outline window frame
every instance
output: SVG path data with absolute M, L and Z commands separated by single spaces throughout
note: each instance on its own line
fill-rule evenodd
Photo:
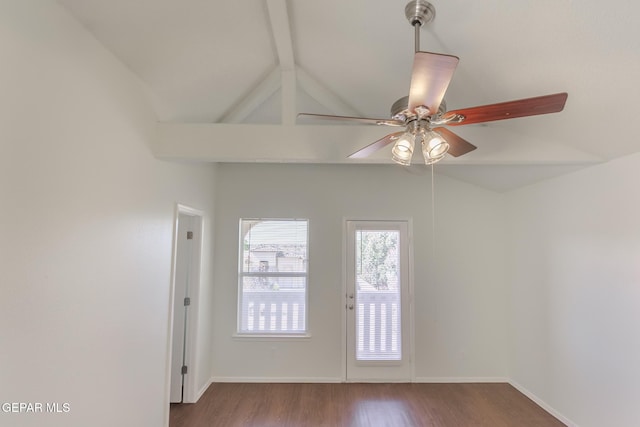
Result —
M 235 331 L 233 338 L 261 340 L 287 340 L 292 339 L 297 340 L 311 337 L 309 330 L 309 319 L 308 315 L 309 311 L 309 256 L 310 250 L 309 246 L 310 222 L 308 218 L 263 218 L 241 217 L 238 222 L 238 265 L 237 288 L 237 318 Z M 298 330 L 294 332 L 263 330 L 242 330 L 243 310 L 243 286 L 245 277 L 297 277 L 304 278 L 304 297 L 303 322 L 304 330 Z M 243 224 L 246 222 L 266 222 L 270 221 L 306 222 L 305 247 L 305 272 L 244 271 L 244 258 L 245 250 L 244 243 L 246 234 L 243 236 Z

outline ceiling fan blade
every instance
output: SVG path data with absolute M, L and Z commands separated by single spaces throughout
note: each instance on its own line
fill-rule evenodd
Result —
M 355 123 L 369 124 L 374 125 L 399 126 L 403 127 L 407 125 L 403 122 L 398 120 L 388 119 L 362 118 L 358 117 L 344 116 L 329 115 L 306 113 L 299 113 L 298 116 L 300 118 L 309 118 L 325 120 L 338 121 L 347 121 Z
M 456 134 L 445 128 L 439 127 L 441 128 L 435 128 L 433 129 L 442 135 L 449 144 L 450 147 L 447 153 L 455 157 L 458 157 L 476 149 L 477 147 L 470 143 L 465 140 Z
M 451 117 L 453 115 L 459 115 L 465 118 L 459 122 L 453 121 L 447 124 L 451 126 L 463 125 L 508 119 L 537 115 L 559 112 L 563 110 L 568 94 L 566 93 L 555 94 L 500 103 L 457 110 L 450 111 L 445 114 L 443 118 Z
M 418 106 L 426 106 L 429 110 L 429 114 L 436 114 L 457 66 L 460 58 L 454 56 L 427 52 L 416 52 L 413 67 L 409 96 L 408 107 L 411 112 Z
M 377 151 L 385 147 L 396 140 L 400 136 L 405 132 L 395 132 L 384 137 L 364 147 L 359 150 L 348 156 L 348 158 L 365 158 Z

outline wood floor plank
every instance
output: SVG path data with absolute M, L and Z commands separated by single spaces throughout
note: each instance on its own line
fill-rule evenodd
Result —
M 231 427 L 235 426 L 270 427 L 358 427 L 362 426 L 399 427 L 470 427 L 559 427 L 565 425 L 508 384 L 427 384 L 405 383 L 379 384 L 357 383 L 323 384 L 213 383 L 197 404 L 171 404 L 170 427 Z

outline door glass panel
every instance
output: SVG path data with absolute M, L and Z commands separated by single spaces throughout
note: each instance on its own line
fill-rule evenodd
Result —
M 357 230 L 355 238 L 356 261 L 355 265 L 356 291 L 355 317 L 356 339 L 356 359 L 363 361 L 389 361 L 402 360 L 400 269 L 399 230 Z

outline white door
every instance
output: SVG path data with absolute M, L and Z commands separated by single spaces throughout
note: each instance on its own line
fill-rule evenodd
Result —
M 192 267 L 193 249 L 193 229 L 194 217 L 186 214 L 180 213 L 178 217 L 178 229 L 176 239 L 175 281 L 173 319 L 170 399 L 170 403 L 181 403 L 183 399 L 184 378 L 183 367 L 187 365 L 186 360 L 186 336 L 189 304 L 185 304 L 185 298 L 189 298 L 189 285 Z
M 346 308 L 347 328 L 346 353 L 347 357 L 346 376 L 347 381 L 411 381 L 411 376 L 411 316 L 409 292 L 410 286 L 409 263 L 410 251 L 408 221 L 347 221 L 346 264 Z

